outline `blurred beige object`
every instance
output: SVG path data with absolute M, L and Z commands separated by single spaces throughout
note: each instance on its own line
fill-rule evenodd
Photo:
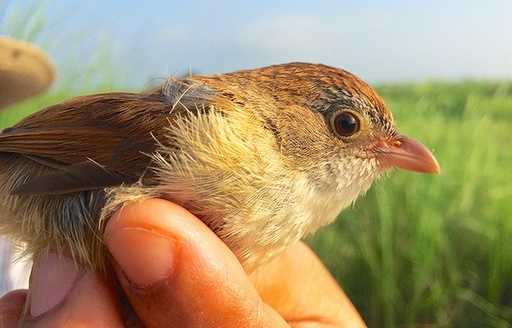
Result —
M 47 89 L 51 84 L 55 76 L 54 68 L 48 57 L 43 51 L 28 43 L 1 36 L 0 37 L 0 109 L 29 97 L 33 96 Z
M 55 77 L 54 68 L 49 59 L 42 51 L 29 43 L 0 36 L 0 110 L 10 105 L 42 92 L 46 90 L 51 84 Z M 12 247 L 7 239 L 0 237 L 0 295 L 12 289 L 27 288 L 30 269 L 31 265 L 31 261 L 16 261 Z

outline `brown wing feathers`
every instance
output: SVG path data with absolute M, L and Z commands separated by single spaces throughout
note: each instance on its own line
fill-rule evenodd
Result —
M 151 134 L 157 134 L 162 127 L 168 111 L 168 105 L 156 94 L 151 95 L 124 93 L 114 93 L 77 98 L 68 102 L 52 106 L 25 119 L 15 126 L 0 134 L 0 153 L 7 153 L 21 155 L 49 168 L 48 173 L 42 176 L 32 177 L 28 171 L 26 182 L 12 192 L 28 194 L 55 194 L 95 189 L 135 182 L 144 171 L 149 163 L 149 159 L 145 154 L 153 152 L 155 142 Z

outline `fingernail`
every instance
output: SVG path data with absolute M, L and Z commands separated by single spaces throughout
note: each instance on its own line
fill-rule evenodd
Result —
M 69 293 L 76 281 L 79 275 L 76 265 L 71 258 L 54 252 L 49 252 L 35 261 L 30 280 L 30 292 L 29 296 L 30 308 L 30 312 L 31 316 L 36 317 L 41 315 L 61 304 Z
M 106 235 L 106 244 L 115 260 L 131 283 L 141 288 L 147 287 L 168 278 L 174 267 L 178 249 L 176 240 L 172 237 L 164 234 L 160 232 L 139 227 L 125 227 L 118 230 L 111 232 Z

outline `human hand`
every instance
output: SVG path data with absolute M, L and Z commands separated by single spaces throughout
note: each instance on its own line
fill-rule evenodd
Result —
M 181 207 L 161 199 L 153 199 L 127 205 L 108 222 L 103 238 L 112 256 L 114 270 L 125 294 L 144 326 L 153 327 L 365 327 L 364 323 L 348 299 L 314 253 L 304 243 L 299 243 L 271 262 L 247 275 L 234 255 L 216 235 L 203 223 Z M 92 271 L 77 271 L 70 258 L 50 252 L 35 263 L 31 278 L 31 289 L 11 292 L 0 299 L 0 327 L 17 327 L 22 323 L 30 327 L 123 327 L 121 308 L 114 286 Z

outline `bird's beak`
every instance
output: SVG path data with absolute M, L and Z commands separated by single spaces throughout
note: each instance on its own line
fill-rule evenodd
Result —
M 397 167 L 406 170 L 424 173 L 440 173 L 440 167 L 434 155 L 421 143 L 415 140 L 405 136 L 399 136 L 390 140 L 385 140 L 379 141 L 375 150 L 377 159 L 382 168 Z

